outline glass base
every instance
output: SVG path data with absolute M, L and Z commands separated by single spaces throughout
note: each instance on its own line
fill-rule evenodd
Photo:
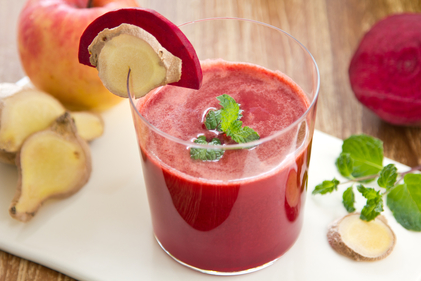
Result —
M 163 246 L 160 242 L 158 238 L 155 236 L 155 238 L 159 245 L 164 251 L 166 253 L 172 258 L 179 263 L 187 267 L 200 272 L 211 275 L 226 276 L 230 276 L 241 275 L 258 271 L 267 267 L 271 265 L 276 262 L 279 258 L 277 258 L 269 262 L 257 267 L 248 269 L 247 270 L 228 272 L 223 272 L 210 270 L 202 269 L 193 266 L 183 262 L 179 260 L 169 253 Z

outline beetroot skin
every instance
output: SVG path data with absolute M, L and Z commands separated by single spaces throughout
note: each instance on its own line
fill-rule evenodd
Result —
M 381 118 L 387 122 L 398 125 L 421 126 L 421 14 L 397 14 L 388 17 L 378 22 L 365 35 L 351 61 L 349 71 L 350 83 L 357 99 Z

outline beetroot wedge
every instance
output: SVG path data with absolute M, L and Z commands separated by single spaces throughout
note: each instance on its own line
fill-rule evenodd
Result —
M 368 108 L 378 115 L 382 119 L 390 123 L 398 125 L 421 126 L 421 14 L 406 14 L 395 14 L 378 22 L 366 33 L 352 59 L 349 69 L 349 76 L 351 85 L 357 99 Z
M 202 72 L 199 60 L 193 47 L 187 38 L 176 25 L 155 11 L 150 9 L 138 8 L 123 8 L 104 14 L 93 21 L 85 30 L 80 39 L 79 52 L 79 62 L 86 65 L 93 67 L 90 62 L 90 55 L 88 48 L 96 36 L 102 31 L 107 28 L 111 29 L 119 26 L 124 23 L 138 26 L 155 37 L 161 45 L 173 55 L 179 58 L 182 62 L 181 77 L 179 81 L 169 84 L 172 85 L 195 89 L 199 89 L 202 81 Z

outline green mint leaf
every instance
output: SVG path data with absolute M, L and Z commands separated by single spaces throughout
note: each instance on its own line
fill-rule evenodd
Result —
M 238 120 L 235 120 L 235 121 L 231 123 L 229 127 L 225 130 L 226 135 L 232 137 L 232 138 L 241 131 L 242 127 L 242 121 Z M 234 139 L 238 144 L 239 142 Z
M 196 140 L 195 138 L 194 143 L 201 144 L 208 144 L 206 140 L 206 137 L 203 135 L 199 136 Z
M 257 140 L 261 139 L 260 138 L 259 134 L 251 128 L 247 126 L 246 126 L 244 127 L 243 127 L 240 133 L 241 136 L 244 140 L 244 142 L 249 142 Z
M 387 189 L 388 190 L 394 186 L 398 176 L 397 169 L 394 164 L 390 164 L 386 166 L 385 166 L 380 173 L 380 177 L 378 178 L 377 182 L 379 186 Z
M 211 110 L 207 113 L 204 124 L 208 130 L 215 130 L 221 131 L 220 125 L 221 121 L 221 110 Z
M 383 168 L 383 144 L 380 140 L 367 135 L 361 134 L 363 135 L 354 135 L 345 140 L 342 146 L 342 153 L 349 153 L 349 154 L 353 161 L 353 170 L 351 175 L 355 178 L 378 174 Z M 361 182 L 369 182 L 373 180 L 373 179 L 367 180 Z
M 398 223 L 399 223 L 405 228 L 409 230 L 417 231 L 421 231 L 421 174 L 406 174 L 404 177 L 404 184 L 395 187 L 391 191 L 387 196 L 387 206 L 389 207 Z
M 242 121 L 236 120 L 235 121 L 231 123 L 230 127 L 226 130 L 226 135 L 232 138 L 235 142 L 240 143 L 245 143 L 250 142 L 256 140 L 257 140 L 261 137 L 254 130 L 247 126 L 246 127 L 242 127 Z
M 330 181 L 328 180 L 323 181 L 322 183 L 316 186 L 312 193 L 313 194 L 323 194 L 330 193 L 337 190 L 337 187 L 340 182 L 334 178 L 334 179 Z
M 383 210 L 383 203 L 382 194 L 380 194 L 380 191 L 375 191 L 375 189 L 371 188 L 367 188 L 360 184 L 357 188 L 360 193 L 367 199 L 366 205 L 363 208 L 361 212 L 360 219 L 361 219 L 368 222 L 369 221 L 374 220 Z
M 348 213 L 351 213 L 355 211 L 356 210 L 354 206 L 355 200 L 354 192 L 353 191 L 353 187 L 351 186 L 345 190 L 342 197 L 343 199 L 343 204 Z
M 217 138 L 213 138 L 209 144 L 216 145 L 221 145 L 221 141 Z
M 191 158 L 195 160 L 210 161 L 216 161 L 220 159 L 223 155 L 224 154 L 224 150 L 219 149 L 215 149 L 197 148 L 192 147 L 191 149 L 190 147 L 190 154 Z M 208 143 L 205 136 L 199 136 L 198 138 L 194 140 L 194 143 L 201 144 L 208 144 Z M 215 138 L 213 138 L 209 144 L 214 145 L 220 145 L 221 143 L 219 139 Z
M 205 125 L 207 129 L 212 130 L 216 129 L 217 131 L 225 132 L 227 136 L 231 137 L 235 142 L 240 143 L 244 143 L 249 142 L 260 139 L 259 134 L 249 127 L 242 127 L 242 123 L 241 119 L 243 110 L 240 110 L 239 105 L 233 98 L 228 95 L 224 94 L 217 97 L 217 98 L 223 108 L 219 110 L 212 110 L 207 113 L 205 120 Z
M 228 95 L 224 94 L 216 98 L 220 101 L 220 106 L 221 104 L 222 108 L 220 112 L 221 118 L 220 117 L 221 123 L 221 127 L 222 131 L 226 132 L 229 127 L 230 127 L 232 123 L 240 118 L 240 113 L 239 104 L 231 97 Z
M 341 153 L 339 157 L 337 158 L 336 163 L 335 163 L 341 175 L 347 178 L 352 178 L 351 173 L 352 175 L 353 169 L 353 160 L 351 157 L 350 153 Z

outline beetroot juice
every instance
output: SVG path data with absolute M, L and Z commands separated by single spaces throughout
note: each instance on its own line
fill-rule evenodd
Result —
M 204 75 L 203 85 L 199 91 L 171 86 L 166 86 L 158 89 L 138 101 L 137 109 L 144 119 L 133 112 L 141 152 L 143 171 L 152 218 L 154 233 L 163 248 L 174 258 L 196 269 L 224 272 L 238 272 L 262 266 L 277 259 L 293 245 L 299 234 L 303 220 L 303 208 L 307 186 L 307 174 L 310 157 L 311 134 L 307 119 L 302 117 L 310 105 L 305 93 L 290 79 L 280 72 L 274 72 L 255 65 L 243 63 L 231 63 L 221 60 L 204 61 L 202 67 Z M 224 94 L 230 95 L 241 105 L 243 125 L 251 127 L 262 137 L 255 145 L 244 145 L 238 149 L 231 149 L 234 142 L 221 133 L 207 130 L 203 124 L 207 110 L 220 108 L 216 97 Z M 212 137 L 218 137 L 226 148 L 225 153 L 219 161 L 192 160 L 188 151 L 193 144 L 192 140 L 204 134 L 209 142 Z

